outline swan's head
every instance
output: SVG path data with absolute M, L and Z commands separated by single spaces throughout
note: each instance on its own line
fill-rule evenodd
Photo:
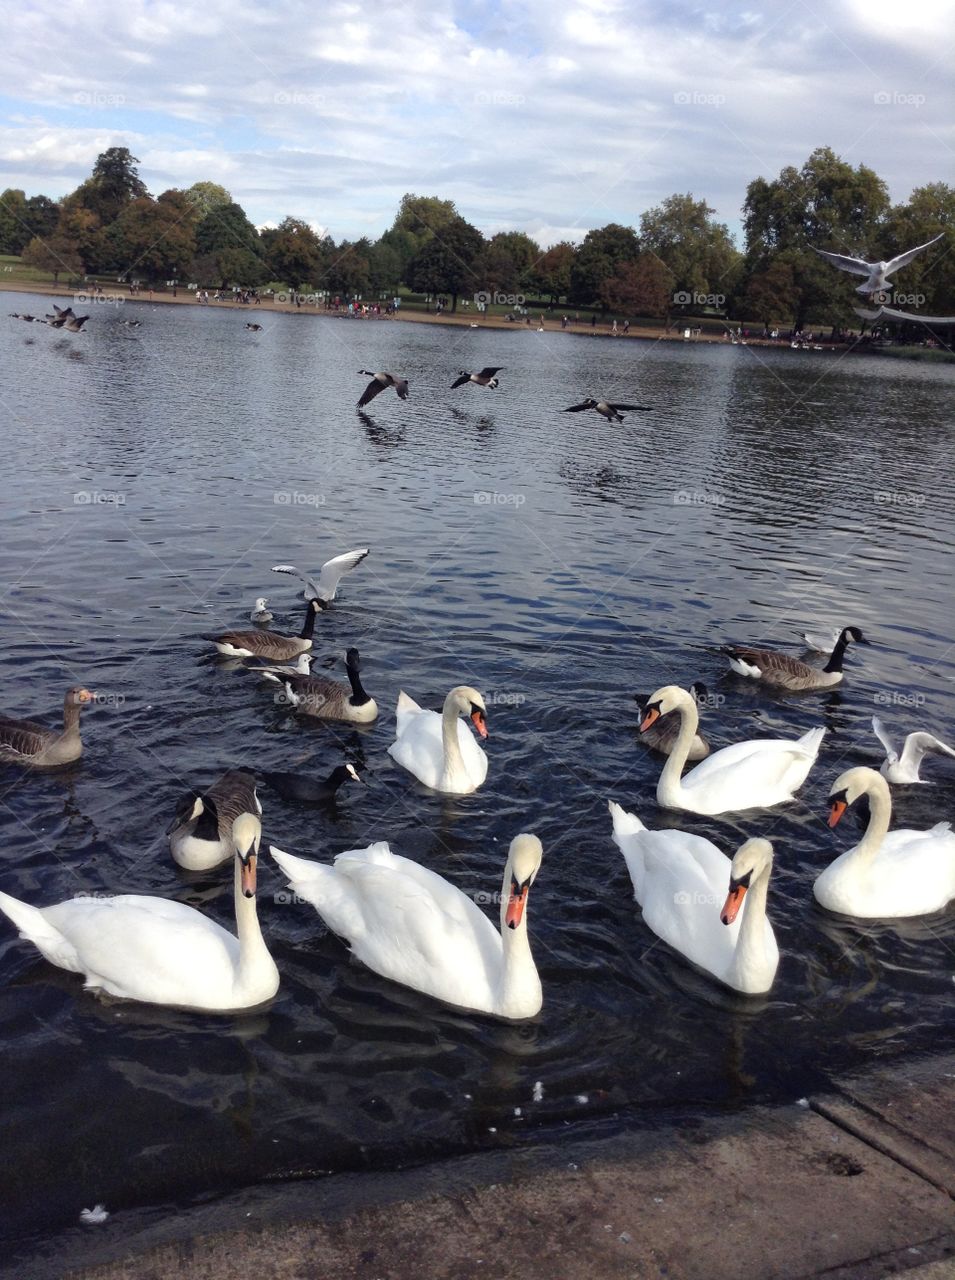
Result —
M 856 767 L 843 772 L 833 783 L 828 799 L 829 812 L 828 823 L 829 827 L 835 827 L 846 812 L 847 808 L 866 793 L 883 791 L 888 795 L 888 786 L 880 774 L 874 770 L 864 767 Z
M 75 686 L 68 691 L 65 700 L 67 704 L 80 706 L 88 704 L 95 700 L 96 695 L 82 686 Z
M 728 896 L 722 909 L 720 918 L 724 925 L 730 925 L 736 919 L 747 891 L 760 876 L 767 873 L 771 869 L 773 858 L 773 846 L 767 839 L 755 838 L 747 841 L 737 850 L 731 865 Z
M 488 733 L 486 719 L 486 706 L 482 694 L 474 688 L 467 686 L 458 686 L 450 691 L 446 704 L 450 703 L 459 714 L 467 715 L 471 720 L 481 738 L 488 739 Z
M 650 695 L 645 705 L 643 718 L 640 725 L 640 732 L 645 731 L 664 715 L 678 708 L 688 704 L 695 705 L 694 701 L 686 691 L 677 686 L 665 686 Z
M 858 627 L 850 626 L 843 629 L 840 639 L 846 644 L 852 641 L 859 644 L 871 645 L 871 642 L 866 638 Z
M 509 896 L 505 913 L 505 923 L 511 929 L 517 929 L 521 924 L 529 890 L 535 878 L 541 863 L 543 852 L 541 841 L 536 835 L 524 833 L 517 836 L 511 842 L 509 854 L 510 878 Z
M 242 813 L 235 818 L 232 827 L 232 837 L 236 857 L 239 861 L 242 894 L 248 898 L 254 898 L 256 890 L 256 867 L 261 835 L 261 824 L 257 815 L 249 813 Z

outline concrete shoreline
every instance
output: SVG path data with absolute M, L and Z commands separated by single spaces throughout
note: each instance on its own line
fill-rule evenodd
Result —
M 734 1113 L 668 1112 L 608 1135 L 605 1126 L 579 1124 L 567 1138 L 464 1156 L 397 1173 L 339 1174 L 322 1180 L 261 1185 L 178 1211 L 119 1212 L 100 1227 L 78 1227 L 47 1241 L 42 1249 L 0 1265 L 0 1275 L 35 1280 L 157 1280 L 173 1275 L 185 1280 L 307 1280 L 389 1280 L 497 1277 L 508 1280 L 642 1280 L 665 1275 L 670 1280 L 872 1280 L 902 1274 L 927 1280 L 950 1280 L 955 1274 L 955 1061 L 954 1055 L 887 1067 L 834 1080 L 825 1092 L 782 1106 L 755 1105 Z

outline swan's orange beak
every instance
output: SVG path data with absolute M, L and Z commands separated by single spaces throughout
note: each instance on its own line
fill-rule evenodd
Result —
M 486 719 L 484 714 L 480 709 L 476 709 L 471 712 L 470 718 L 482 739 L 486 739 L 489 737 L 486 725 Z
M 731 887 L 720 916 L 723 925 L 729 925 L 733 923 L 741 907 L 746 891 L 746 886 L 742 884 L 737 884 Z
M 516 929 L 521 923 L 529 890 L 529 884 L 525 884 L 520 890 L 516 883 L 512 881 L 512 887 L 505 916 L 505 924 L 512 929 Z
M 256 855 L 253 853 L 248 856 L 247 860 L 242 861 L 241 870 L 241 888 L 245 897 L 254 897 L 256 892 Z
M 658 707 L 647 708 L 643 719 L 640 724 L 640 732 L 645 731 L 655 723 L 660 717 L 660 712 Z
M 831 829 L 836 826 L 846 811 L 848 806 L 846 800 L 839 798 L 834 798 L 830 804 L 828 820 L 828 825 Z

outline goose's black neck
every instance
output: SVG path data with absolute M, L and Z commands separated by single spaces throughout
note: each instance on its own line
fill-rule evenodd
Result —
M 219 836 L 218 825 L 218 817 L 215 808 L 205 801 L 202 812 L 196 820 L 192 835 L 196 838 L 211 841 L 217 840 Z
M 834 647 L 829 660 L 823 670 L 828 673 L 833 673 L 842 672 L 845 652 L 850 641 L 850 637 L 848 629 L 844 629 L 840 635 Z
M 306 616 L 299 639 L 312 639 L 318 609 L 313 607 L 314 601 L 309 601 L 306 607 Z
M 356 666 L 346 662 L 346 670 L 352 691 L 352 697 L 350 700 L 354 706 L 359 706 L 363 705 L 371 700 L 370 697 L 364 689 L 361 682 L 359 668 Z

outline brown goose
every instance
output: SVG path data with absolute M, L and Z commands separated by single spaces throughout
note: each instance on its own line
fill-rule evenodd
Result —
M 204 792 L 193 791 L 188 793 L 177 807 L 175 815 L 167 830 L 172 856 L 177 864 L 188 870 L 206 870 L 232 858 L 234 850 L 232 831 L 235 820 L 243 813 L 262 814 L 262 808 L 256 793 L 255 775 L 250 770 L 241 768 L 227 771 Z
M 298 714 L 320 719 L 359 723 L 369 723 L 377 717 L 377 704 L 363 688 L 360 678 L 360 657 L 357 648 L 349 648 L 345 656 L 345 663 L 349 686 L 327 677 L 295 674 L 281 675 L 263 671 L 263 677 L 283 686 L 287 696 Z
M 221 655 L 233 657 L 260 657 L 282 662 L 290 660 L 311 649 L 315 619 L 321 604 L 314 599 L 307 603 L 305 620 L 300 636 L 289 636 L 265 629 L 228 631 L 217 633 L 203 633 L 201 638 L 212 642 Z
M 357 403 L 358 408 L 365 406 L 380 393 L 389 387 L 394 387 L 399 398 L 403 400 L 407 399 L 409 395 L 409 386 L 407 380 L 386 372 L 376 373 L 366 370 L 359 370 L 358 372 L 373 379 L 368 385 Z
M 620 411 L 624 409 L 632 411 L 650 411 L 651 407 L 632 404 L 614 403 L 603 400 L 599 401 L 589 397 L 583 403 L 568 408 L 563 411 L 574 413 L 590 410 L 594 410 L 609 421 L 623 422 L 624 418 Z
M 824 668 L 819 669 L 791 656 L 773 651 L 734 645 L 720 646 L 719 651 L 729 658 L 731 669 L 739 675 L 759 680 L 766 685 L 792 691 L 823 689 L 838 685 L 843 680 L 843 659 L 850 641 L 866 645 L 870 644 L 859 628 L 852 626 L 843 629 Z
M 459 371 L 458 379 L 452 384 L 451 389 L 455 389 L 470 382 L 477 385 L 494 389 L 498 387 L 499 381 L 495 375 L 504 367 L 486 367 L 477 373 L 470 373 L 466 371 Z
M 663 715 L 641 733 L 641 740 L 652 749 L 669 756 L 680 734 L 681 723 L 679 714 L 672 711 Z M 693 738 L 687 759 L 691 761 L 697 761 L 706 757 L 711 749 L 706 739 L 698 731 Z M 695 682 L 689 686 L 689 691 L 696 701 L 698 706 L 704 705 L 709 695 L 706 686 L 701 682 Z M 648 700 L 648 695 L 637 694 L 633 697 L 642 710 Z
M 57 766 L 76 760 L 82 754 L 82 744 L 79 730 L 80 712 L 83 706 L 93 701 L 95 695 L 80 685 L 70 689 L 64 698 L 63 729 L 51 728 L 29 721 L 0 716 L 0 762 L 20 764 L 40 768 Z

